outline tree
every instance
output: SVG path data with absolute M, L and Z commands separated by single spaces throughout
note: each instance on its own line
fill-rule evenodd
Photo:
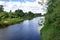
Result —
M 29 10 L 28 15 L 29 15 L 33 16 L 34 14 L 30 11 Z
M 3 8 L 4 9 L 2 4 L 1 6 L 0 4 L 0 12 L 3 12 Z
M 48 3 L 48 9 L 47 7 L 48 10 L 46 15 L 45 16 L 45 21 L 44 26 L 41 31 L 43 32 L 41 32 L 42 36 L 42 40 L 60 40 L 60 0 L 50 0 Z M 46 35 L 47 35 L 47 36 L 46 37 Z M 50 37 L 50 35 L 51 35 L 51 36 Z
M 18 9 L 19 10 L 15 10 L 15 13 L 16 15 L 21 17 L 24 16 L 24 12 L 22 10 Z

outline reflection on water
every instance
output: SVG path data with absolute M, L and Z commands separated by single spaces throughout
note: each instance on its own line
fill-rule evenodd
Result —
M 36 17 L 38 18 L 35 18 L 31 20 L 26 20 L 23 22 L 18 24 L 12 25 L 6 28 L 2 29 L 0 29 L 0 40 L 41 40 L 40 33 L 40 27 L 42 26 L 39 26 L 38 21 L 40 18 L 41 17 Z

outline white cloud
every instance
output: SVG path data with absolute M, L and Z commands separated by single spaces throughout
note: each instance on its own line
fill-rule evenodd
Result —
M 0 5 L 4 5 L 4 10 L 9 12 L 10 10 L 15 11 L 17 9 L 21 9 L 25 12 L 31 11 L 35 13 L 43 13 L 47 12 L 42 9 L 44 7 L 39 4 L 38 3 L 39 0 L 34 1 L 36 2 L 29 2 L 27 1 L 22 3 L 20 2 L 11 2 L 13 1 L 9 2 L 0 1 Z
M 0 1 L 0 5 L 3 5 L 4 3 L 4 1 Z

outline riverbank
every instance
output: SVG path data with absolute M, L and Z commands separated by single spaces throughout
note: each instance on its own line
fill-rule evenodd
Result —
M 27 20 L 31 20 L 31 19 L 39 16 L 32 16 L 34 17 L 30 16 L 23 16 L 23 17 L 11 18 L 2 19 L 0 22 L 0 28 L 4 28 L 9 26 L 10 25 L 11 25 L 22 22 L 23 21 L 29 19 Z
M 23 19 L 19 18 L 8 18 L 8 19 L 0 21 L 0 28 L 2 28 L 6 27 L 10 25 L 12 25 L 19 22 L 23 21 Z M 8 23 L 3 23 L 6 21 Z
M 3 28 L 8 26 L 11 25 L 22 22 L 23 21 L 29 19 L 29 20 L 35 17 L 42 16 L 41 13 L 32 13 L 31 11 L 24 13 L 26 12 L 22 12 L 24 11 L 20 9 L 15 10 L 15 12 L 11 12 L 11 9 L 10 12 L 7 12 L 3 10 L 3 5 L 0 5 L 1 6 L 0 19 L 0 28 Z
M 49 3 L 48 7 L 48 11 L 45 17 L 45 21 L 44 26 L 41 31 L 42 39 L 43 40 L 60 40 L 60 3 L 59 5 L 60 1 L 60 0 L 50 0 Z

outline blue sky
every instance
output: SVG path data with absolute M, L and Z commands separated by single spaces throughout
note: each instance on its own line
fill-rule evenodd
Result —
M 19 2 L 17 1 L 22 2 L 27 2 L 25 1 L 33 2 L 37 0 L 0 0 L 3 1 L 12 1 Z
M 41 13 L 43 14 L 47 11 L 42 9 L 46 9 L 44 4 L 44 8 L 42 5 L 38 4 L 38 1 L 42 1 L 40 0 L 2 0 L 1 2 L 0 0 L 0 5 L 4 5 L 4 11 L 10 12 L 8 11 L 12 10 L 14 13 L 15 10 L 20 9 L 21 9 L 25 12 L 32 11 L 34 13 Z

